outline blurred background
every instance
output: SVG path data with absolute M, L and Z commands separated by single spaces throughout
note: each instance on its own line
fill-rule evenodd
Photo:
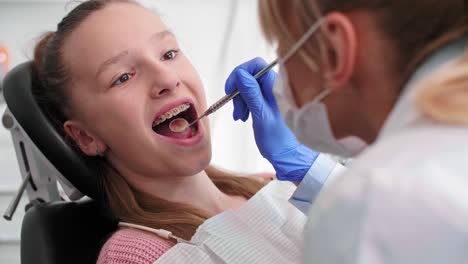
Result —
M 243 62 L 257 56 L 264 57 L 268 62 L 275 58 L 273 50 L 263 39 L 258 21 L 256 0 L 143 0 L 142 2 L 160 15 L 176 34 L 182 46 L 191 59 L 204 81 L 208 103 L 211 104 L 224 94 L 224 82 L 234 67 Z M 80 1 L 62 0 L 0 0 L 0 83 L 7 71 L 16 65 L 32 58 L 32 51 L 38 37 L 46 31 L 55 29 L 62 17 Z M 250 123 L 233 123 L 232 118 L 232 105 L 229 105 L 210 118 L 211 122 L 213 153 L 213 164 L 232 171 L 247 173 L 273 171 L 272 167 L 263 159 L 256 148 Z M 20 175 L 9 132 L 0 126 L 0 213 L 3 214 L 20 183 Z M 24 212 L 24 206 L 27 201 L 24 197 L 12 221 L 0 220 L 0 264 L 20 263 L 20 251 L 19 247 L 21 223 Z M 3 115 L 5 104 L 2 97 L 0 103 L 0 111 Z

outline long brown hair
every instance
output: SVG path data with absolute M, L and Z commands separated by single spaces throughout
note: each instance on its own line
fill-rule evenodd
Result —
M 321 15 L 334 11 L 346 12 L 350 11 L 363 10 L 371 12 L 376 19 L 377 25 L 397 50 L 397 65 L 393 65 L 401 77 L 401 89 L 416 67 L 422 63 L 427 56 L 440 47 L 459 38 L 468 33 L 468 0 L 317 0 L 259 0 L 259 8 L 261 24 L 266 37 L 271 42 L 276 43 L 280 42 L 290 47 Z M 437 121 L 468 125 L 468 81 L 468 54 L 465 54 L 458 63 L 434 76 L 429 80 L 420 83 L 423 89 L 419 89 L 415 101 L 421 113 Z M 327 40 L 319 37 L 312 39 L 300 50 L 299 54 L 307 65 L 314 66 L 317 59 L 318 42 Z M 297 29 L 294 33 L 291 28 Z
M 70 116 L 69 90 L 73 79 L 68 67 L 63 61 L 62 48 L 69 35 L 88 17 L 93 13 L 104 8 L 108 5 L 114 3 L 126 3 L 139 4 L 131 0 L 90 0 L 82 3 L 75 8 L 59 23 L 56 31 L 45 34 L 35 48 L 33 68 L 33 91 L 38 102 L 56 129 L 61 132 L 63 137 L 67 138 L 63 130 L 64 123 Z M 113 214 L 118 220 L 146 226 L 158 229 L 165 229 L 182 238 L 190 239 L 197 227 L 205 221 L 209 216 L 206 212 L 190 205 L 171 202 L 155 196 L 150 193 L 143 193 L 136 189 L 103 158 L 99 157 L 86 157 L 90 159 L 96 159 L 99 168 L 96 172 L 104 188 L 103 193 L 103 198 Z M 242 196 L 249 198 L 255 194 L 263 185 L 262 181 L 252 178 L 236 176 L 210 166 L 205 171 L 218 188 L 226 194 Z M 84 155 L 79 150 L 75 145 L 77 153 Z M 70 139 L 70 144 L 74 144 Z

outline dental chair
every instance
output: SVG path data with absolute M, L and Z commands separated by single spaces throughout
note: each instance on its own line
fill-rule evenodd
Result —
M 49 264 L 64 263 L 71 264 L 78 263 L 82 264 L 95 263 L 101 247 L 107 238 L 117 227 L 117 223 L 112 217 L 103 202 L 103 195 L 102 184 L 99 179 L 99 175 L 93 172 L 94 163 L 92 159 L 88 159 L 77 151 L 64 140 L 59 131 L 55 129 L 33 95 L 31 62 L 27 62 L 16 67 L 9 72 L 3 81 L 3 92 L 7 107 L 2 118 L 3 126 L 11 132 L 15 151 L 23 181 L 14 199 L 5 213 L 4 218 L 8 220 L 12 218 L 24 191 L 30 201 L 25 209 L 26 213 L 22 223 L 21 236 L 21 264 Z

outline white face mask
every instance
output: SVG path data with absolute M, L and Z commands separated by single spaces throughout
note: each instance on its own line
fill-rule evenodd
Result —
M 280 61 L 280 65 L 279 76 L 276 81 L 273 91 L 279 108 L 288 126 L 295 134 L 300 142 L 313 149 L 321 152 L 328 153 L 344 157 L 352 157 L 360 153 L 367 145 L 363 140 L 355 136 L 346 137 L 338 140 L 334 136 L 332 131 L 327 113 L 326 106 L 321 101 L 332 92 L 328 89 L 325 89 L 312 101 L 306 104 L 301 108 L 296 107 L 290 86 L 288 77 L 284 67 L 285 63 L 307 40 L 319 27 L 323 20 L 319 20 L 303 36 Z

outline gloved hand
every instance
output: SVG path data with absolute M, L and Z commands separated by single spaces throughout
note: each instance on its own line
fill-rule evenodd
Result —
M 226 93 L 231 93 L 236 90 L 240 90 L 240 95 L 233 99 L 234 109 L 233 116 L 234 120 L 238 120 L 247 121 L 251 112 L 253 123 L 253 127 L 256 143 L 263 157 L 267 159 L 274 167 L 279 180 L 285 180 L 295 182 L 301 181 L 317 158 L 319 154 L 303 145 L 298 141 L 292 132 L 285 123 L 278 108 L 272 89 L 276 78 L 276 74 L 272 69 L 257 81 L 253 76 L 268 65 L 262 58 L 255 58 L 235 68 L 226 81 L 225 90 Z

